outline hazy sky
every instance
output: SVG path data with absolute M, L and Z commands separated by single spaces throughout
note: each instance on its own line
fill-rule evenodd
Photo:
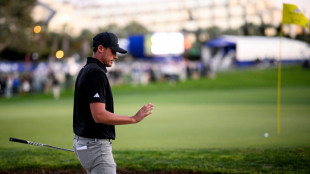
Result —
M 283 3 L 294 4 L 298 6 L 301 11 L 305 14 L 308 19 L 310 18 L 310 0 L 273 0 L 276 6 L 277 4 L 277 7 L 282 8 L 281 4 Z
M 98 6 L 103 6 L 109 4 L 115 4 L 115 10 L 122 10 L 117 7 L 117 4 L 124 4 L 128 5 L 135 4 L 141 2 L 145 3 L 147 1 L 152 1 L 150 0 L 114 0 L 110 1 L 100 0 L 38 0 L 48 5 L 52 8 L 57 11 L 55 16 L 50 22 L 49 29 L 54 30 L 57 28 L 59 29 L 64 23 L 68 23 L 72 26 L 74 31 L 78 30 L 82 27 L 86 26 L 90 29 L 96 27 L 94 22 L 92 18 L 88 17 L 88 13 L 84 12 L 83 8 L 98 8 Z M 277 8 L 282 9 L 282 3 L 288 3 L 297 5 L 309 20 L 310 18 L 310 0 L 272 0 Z M 73 6 L 68 6 L 68 4 L 73 4 Z M 180 0 L 180 2 L 187 0 Z M 65 2 L 67 4 L 62 4 Z M 99 10 L 94 10 L 97 11 Z

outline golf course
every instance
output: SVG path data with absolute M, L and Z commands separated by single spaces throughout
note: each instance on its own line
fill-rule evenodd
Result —
M 300 66 L 284 66 L 282 70 L 281 87 L 280 117 L 277 116 L 277 91 L 278 71 L 277 67 L 264 69 L 252 68 L 237 69 L 228 71 L 218 72 L 215 78 L 203 78 L 174 83 L 162 82 L 153 83 L 145 86 L 122 85 L 113 87 L 115 113 L 122 115 L 134 115 L 142 105 L 150 102 L 155 105 L 154 113 L 138 124 L 116 126 L 116 140 L 112 141 L 114 157 L 117 164 L 119 173 L 310 173 L 310 69 L 304 69 Z M 73 91 L 63 91 L 58 100 L 53 99 L 52 94 L 38 94 L 15 96 L 10 99 L 0 98 L 0 173 L 36 172 L 47 173 L 55 171 L 62 173 L 77 171 L 76 173 L 84 171 L 74 153 L 43 147 L 29 145 L 9 141 L 10 137 L 36 142 L 68 149 L 72 149 L 74 133 L 72 129 Z

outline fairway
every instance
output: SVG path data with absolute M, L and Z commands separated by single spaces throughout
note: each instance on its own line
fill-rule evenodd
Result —
M 282 129 L 281 134 L 277 134 L 277 123 L 276 112 L 275 97 L 273 89 L 252 89 L 254 90 L 212 91 L 189 91 L 184 94 L 176 92 L 160 95 L 158 94 L 147 97 L 155 100 L 156 109 L 153 116 L 148 118 L 143 124 L 126 126 L 118 126 L 118 139 L 114 144 L 117 149 L 141 149 L 167 148 L 171 149 L 180 148 L 234 148 L 257 147 L 286 146 L 304 146 L 309 145 L 310 137 L 306 132 L 310 132 L 309 124 L 310 120 L 309 114 L 310 110 L 309 105 L 296 105 L 288 101 L 282 107 L 282 117 L 281 121 Z M 125 104 L 130 102 L 130 96 L 120 103 L 121 108 L 119 112 L 124 114 L 129 111 L 133 113 L 139 104 Z M 303 95 L 304 89 L 299 89 L 300 95 L 295 97 L 306 98 L 310 97 Z M 269 138 L 264 138 L 264 132 L 269 132 Z M 160 98 L 168 98 L 167 101 L 160 102 Z M 290 93 L 292 89 L 286 89 L 285 92 Z M 297 95 L 296 89 L 293 89 Z M 175 98 L 169 102 L 169 99 Z
M 149 149 L 204 148 L 224 148 L 290 146 L 308 146 L 310 142 L 309 128 L 310 119 L 309 115 L 310 111 L 309 102 L 310 95 L 308 86 L 295 88 L 283 88 L 283 96 L 281 120 L 281 134 L 277 134 L 276 99 L 276 90 L 271 88 L 240 89 L 226 90 L 198 90 L 143 93 L 125 94 L 115 94 L 115 112 L 122 115 L 133 115 L 140 106 L 148 102 L 155 104 L 155 113 L 140 124 L 117 126 L 117 137 L 113 144 L 115 150 L 126 149 Z M 71 149 L 73 136 L 72 127 L 72 97 L 58 100 L 48 99 L 41 99 L 29 101 L 25 100 L 1 103 L 0 132 L 1 147 L 10 147 L 33 148 L 27 145 L 12 143 L 8 141 L 9 137 L 14 137 L 62 147 Z M 269 132 L 269 138 L 264 138 L 264 132 Z

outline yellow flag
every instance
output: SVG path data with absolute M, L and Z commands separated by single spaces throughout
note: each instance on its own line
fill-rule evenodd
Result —
M 308 28 L 309 26 L 309 21 L 297 6 L 293 4 L 285 4 L 284 2 L 283 6 L 283 10 L 282 23 L 290 24 L 294 24 L 299 25 L 303 27 Z

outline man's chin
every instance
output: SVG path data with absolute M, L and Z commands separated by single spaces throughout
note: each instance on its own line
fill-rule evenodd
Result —
M 107 64 L 106 62 L 105 66 L 108 67 L 112 67 L 113 63 L 111 64 Z

